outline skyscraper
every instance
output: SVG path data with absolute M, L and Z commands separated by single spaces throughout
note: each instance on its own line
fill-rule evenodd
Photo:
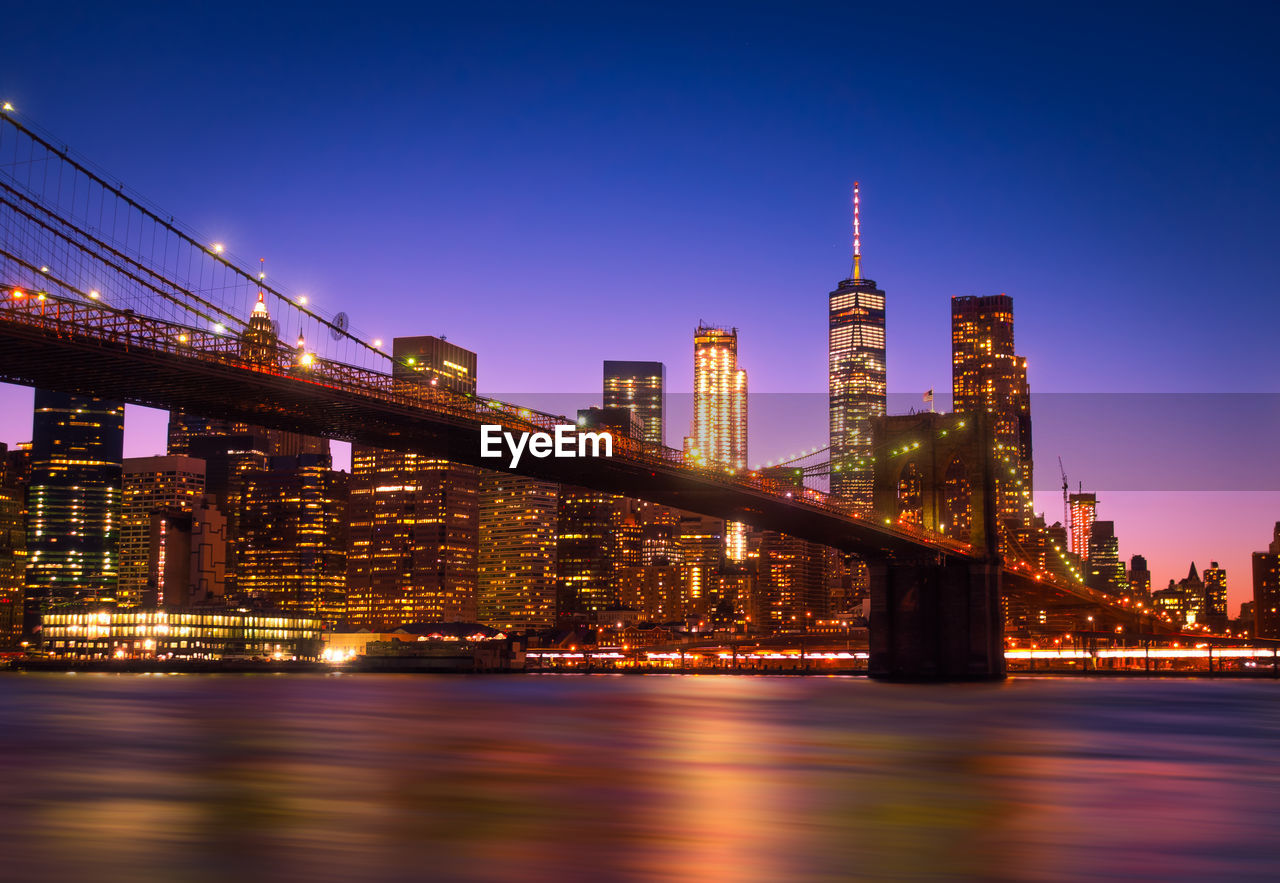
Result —
M 161 510 L 175 510 L 190 513 L 203 496 L 205 487 L 205 462 L 186 456 L 127 458 L 123 465 L 123 499 L 120 534 L 120 559 L 117 598 L 122 605 L 137 605 L 156 602 L 144 599 L 148 584 L 148 564 L 150 555 L 152 513 Z
M 237 590 L 244 596 L 260 599 L 281 610 L 313 616 L 330 628 L 346 620 L 346 513 L 348 493 L 348 475 L 332 470 L 328 455 L 312 454 L 293 457 L 272 457 L 268 470 L 246 472 L 241 506 Z
M 1255 636 L 1259 638 L 1280 638 L 1280 522 L 1276 522 L 1271 543 L 1266 552 L 1254 552 L 1252 556 L 1254 610 L 1255 614 Z
M 629 408 L 642 422 L 642 439 L 655 444 L 665 444 L 664 404 L 665 392 L 665 367 L 662 362 L 642 361 L 622 361 L 606 360 L 603 364 L 603 408 Z
M 480 623 L 504 630 L 544 629 L 554 625 L 556 616 L 556 562 L 558 485 L 503 472 L 484 470 L 479 482 L 479 548 L 477 594 L 477 616 Z
M 475 621 L 479 547 L 479 484 L 481 469 L 408 452 L 353 445 L 348 569 L 349 619 L 353 626 L 386 629 L 415 621 Z M 426 384 L 473 396 L 476 391 L 476 354 L 440 338 L 425 336 L 393 340 L 393 377 L 397 382 Z
M 1117 596 L 1123 593 L 1126 583 L 1124 567 L 1119 556 L 1118 539 L 1115 532 L 1114 522 L 1097 520 L 1093 524 L 1089 544 L 1088 569 L 1088 583 L 1092 588 Z
M 747 374 L 738 365 L 737 353 L 738 343 L 737 330 L 698 325 L 694 339 L 694 422 L 692 439 L 686 441 L 686 458 L 694 464 L 735 473 L 747 469 Z M 734 561 L 744 560 L 746 552 L 746 529 L 741 523 L 731 522 L 725 526 L 726 557 Z
M 0 443 L 0 649 L 18 645 L 22 633 L 26 554 L 26 496 L 28 451 L 19 449 L 11 452 L 4 443 Z
M 960 296 L 952 298 L 953 406 L 956 413 L 967 414 L 986 413 L 990 415 L 995 452 L 996 509 L 1003 537 L 1013 530 L 1029 527 L 1033 519 L 1030 501 L 1032 482 L 1032 446 L 1029 390 L 1026 359 L 1015 354 L 1013 304 L 1012 297 L 1003 294 L 992 296 Z
M 1149 597 L 1151 592 L 1151 577 L 1146 558 L 1141 555 L 1132 555 L 1130 563 L 1128 581 L 1131 596 L 1135 599 L 1143 599 Z
M 1213 630 L 1220 631 L 1225 629 L 1228 621 L 1227 606 L 1227 578 L 1225 569 L 1221 568 L 1217 561 L 1212 561 L 1211 566 L 1204 571 L 1203 577 L 1205 601 L 1203 621 Z
M 1096 494 L 1082 492 L 1069 495 L 1070 533 L 1070 552 L 1081 561 L 1087 561 L 1090 554 L 1090 544 L 1094 523 L 1096 518 L 1097 502 Z
M 119 530 L 122 489 L 122 464 L 124 412 L 123 403 L 36 389 L 30 480 L 27 492 L 28 527 L 27 592 L 28 628 L 45 606 L 62 602 L 113 598 L 117 587 Z
M 869 461 L 872 454 L 871 420 L 886 414 L 886 389 L 885 292 L 877 288 L 875 282 L 861 276 L 859 189 L 854 183 L 854 217 L 853 262 L 850 276 L 829 293 L 829 431 L 832 493 L 862 508 L 870 508 L 872 501 L 872 474 Z

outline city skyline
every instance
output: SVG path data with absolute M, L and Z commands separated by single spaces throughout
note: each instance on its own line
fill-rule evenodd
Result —
M 781 21 L 756 10 L 723 27 L 769 51 L 744 54 L 738 42 L 696 42 L 713 27 L 706 14 L 693 16 L 690 34 L 665 34 L 658 19 L 638 15 L 640 32 L 655 34 L 655 51 L 611 53 L 610 18 L 555 19 L 534 27 L 507 62 L 493 45 L 476 65 L 445 51 L 383 99 L 367 99 L 358 76 L 348 82 L 316 70 L 337 25 L 319 16 L 312 49 L 288 44 L 274 61 L 295 86 L 314 75 L 293 106 L 262 93 L 249 45 L 245 64 L 189 67 L 209 94 L 251 95 L 259 133 L 250 151 L 212 134 L 201 109 L 173 102 L 164 85 L 128 89 L 111 104 L 78 94 L 91 62 L 71 58 L 68 77 L 39 82 L 9 73 L 7 98 L 149 196 L 243 254 L 267 253 L 272 271 L 388 339 L 419 309 L 422 323 L 407 332 L 445 334 L 483 353 L 488 390 L 589 391 L 604 359 L 647 359 L 667 364 L 669 391 L 692 389 L 685 328 L 702 315 L 737 325 L 757 393 L 815 392 L 826 386 L 822 292 L 847 264 L 848 186 L 855 177 L 870 183 L 876 221 L 866 244 L 869 274 L 893 283 L 887 320 L 889 393 L 910 395 L 947 386 L 947 297 L 1005 292 L 1019 300 L 1019 346 L 1029 357 L 1032 392 L 1274 392 L 1278 371 L 1263 330 L 1273 325 L 1266 209 L 1280 188 L 1263 148 L 1276 123 L 1238 110 L 1270 95 L 1251 36 L 1238 19 L 1214 17 L 1197 37 L 1129 13 L 1096 38 L 1102 66 L 1078 72 L 1071 49 L 1084 26 L 1063 20 L 1033 61 L 998 28 L 978 29 L 963 49 L 948 46 L 946 14 L 931 17 L 907 40 L 892 35 L 892 14 L 862 12 L 863 31 L 889 35 L 880 66 L 846 80 L 822 53 L 783 46 L 814 24 L 812 10 Z M 1054 442 L 1037 423 L 1043 487 L 1060 453 L 1073 482 L 1099 494 L 1099 517 L 1116 522 L 1123 556 L 1146 555 L 1157 583 L 1217 559 L 1228 569 L 1233 608 L 1244 596 L 1250 552 L 1263 546 L 1280 494 L 1113 490 L 1097 482 L 1109 445 Z M 531 148 L 525 159 L 470 149 L 494 124 L 464 105 L 511 110 L 530 97 L 512 67 L 531 58 L 550 72 L 545 94 L 531 96 L 544 120 L 513 114 Z M 623 107 L 670 106 L 632 149 L 609 139 L 613 85 L 622 84 Z M 386 195 L 386 167 L 426 169 L 409 192 L 430 195 L 425 213 Z M 307 173 L 336 158 L 346 174 L 343 187 L 370 200 L 329 203 Z M 15 67 L 34 71 L 51 38 L 19 12 L 11 26 L 25 36 Z M 587 333 L 633 297 L 650 307 L 631 321 L 625 341 Z M 369 130 L 357 143 L 324 127 L 333 103 L 349 107 Z M 433 84 L 429 100 L 402 128 L 396 100 Z M 1030 69 L 1026 82 L 1014 82 L 997 66 L 960 63 L 984 55 Z M 796 131 L 789 137 L 758 132 L 750 107 Z M 444 29 L 470 46 L 477 22 L 447 17 Z M 0 394 L 9 414 L 22 413 L 31 392 L 7 388 Z M 391 39 L 388 58 L 419 60 L 418 44 Z M 1236 297 L 1215 297 L 1213 311 L 1192 313 L 1206 284 Z M 1187 130 L 1181 114 L 1189 101 L 1215 123 Z M 600 84 L 584 84 L 567 75 L 581 61 L 598 68 Z M 553 61 L 561 42 L 552 25 L 563 26 L 577 48 L 564 63 Z M 1080 138 L 1082 122 L 1109 133 L 1106 150 Z M 130 456 L 164 453 L 153 441 L 126 439 Z M 544 340 L 574 340 L 570 357 L 548 357 Z M 1057 493 L 1041 492 L 1035 508 L 1056 521 Z M 376 174 L 353 161 L 365 149 L 384 157 Z M 31 432 L 5 418 L 5 442 L 27 441 Z M 403 132 L 432 133 L 412 143 L 427 159 L 411 163 Z M 1192 74 L 1176 64 L 1191 47 L 1206 64 Z M 259 17 L 268 35 L 287 23 L 270 9 Z M 79 27 L 125 28 L 137 21 L 98 22 L 90 12 Z M 1117 109 L 1102 98 L 1117 81 L 1125 85 Z M 1185 286 L 1188 258 L 1209 275 Z M 432 46 L 422 22 L 409 21 L 406 32 Z M 805 444 L 769 451 L 752 430 L 752 450 L 780 455 Z M 826 147 L 856 130 L 855 150 Z M 694 105 L 722 108 L 701 120 L 688 114 Z M 614 223 L 585 229 L 582 219 L 603 214 Z M 299 160 L 291 173 L 272 160 L 288 155 Z M 134 425 L 159 418 L 129 409 Z M 798 44 L 817 50 L 826 38 L 812 36 Z M 412 240 L 426 255 L 407 261 Z M 729 147 L 742 159 L 719 164 Z M 675 87 L 693 80 L 687 101 Z M 895 158 L 897 143 L 918 145 Z M 388 292 L 381 304 L 365 288 Z

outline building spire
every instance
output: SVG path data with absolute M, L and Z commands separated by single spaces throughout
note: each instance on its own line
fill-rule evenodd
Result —
M 855 181 L 853 187 L 853 262 L 852 279 L 859 281 L 861 277 L 860 230 L 860 217 L 859 212 L 860 206 L 859 183 Z

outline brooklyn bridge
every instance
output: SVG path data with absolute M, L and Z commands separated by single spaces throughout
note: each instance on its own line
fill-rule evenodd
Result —
M 495 424 L 512 433 L 546 431 L 572 420 L 523 406 L 442 389 L 400 373 L 380 344 L 356 332 L 346 314 L 329 314 L 273 283 L 259 269 L 165 215 L 9 111 L 0 121 L 0 380 L 228 419 L 334 439 L 414 452 L 491 469 L 504 469 L 506 461 L 481 458 L 481 427 Z M 798 479 L 692 463 L 678 450 L 615 433 L 611 458 L 524 458 L 519 474 L 610 492 L 780 532 L 858 555 L 867 563 L 871 579 L 870 672 L 887 678 L 980 679 L 1003 677 L 1007 618 L 1050 631 L 1095 631 L 1151 640 L 1179 639 L 1179 627 L 1125 600 L 1094 590 L 1001 539 L 993 507 L 993 486 L 1002 455 L 982 414 L 963 422 L 922 415 L 897 422 L 876 449 L 874 509 L 860 510 Z M 934 516 L 944 491 L 923 467 L 945 448 L 945 460 L 964 463 L 973 525 L 965 542 L 942 533 Z M 908 517 L 899 484 L 905 470 L 927 476 L 914 507 L 926 517 Z M 258 302 L 275 318 L 269 330 L 250 324 Z

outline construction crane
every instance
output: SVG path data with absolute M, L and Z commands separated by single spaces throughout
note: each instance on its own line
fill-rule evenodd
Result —
M 1063 524 L 1064 528 L 1069 527 L 1070 522 L 1069 511 L 1069 484 L 1061 456 L 1058 459 L 1062 484 L 1062 488 L 1064 513 Z

